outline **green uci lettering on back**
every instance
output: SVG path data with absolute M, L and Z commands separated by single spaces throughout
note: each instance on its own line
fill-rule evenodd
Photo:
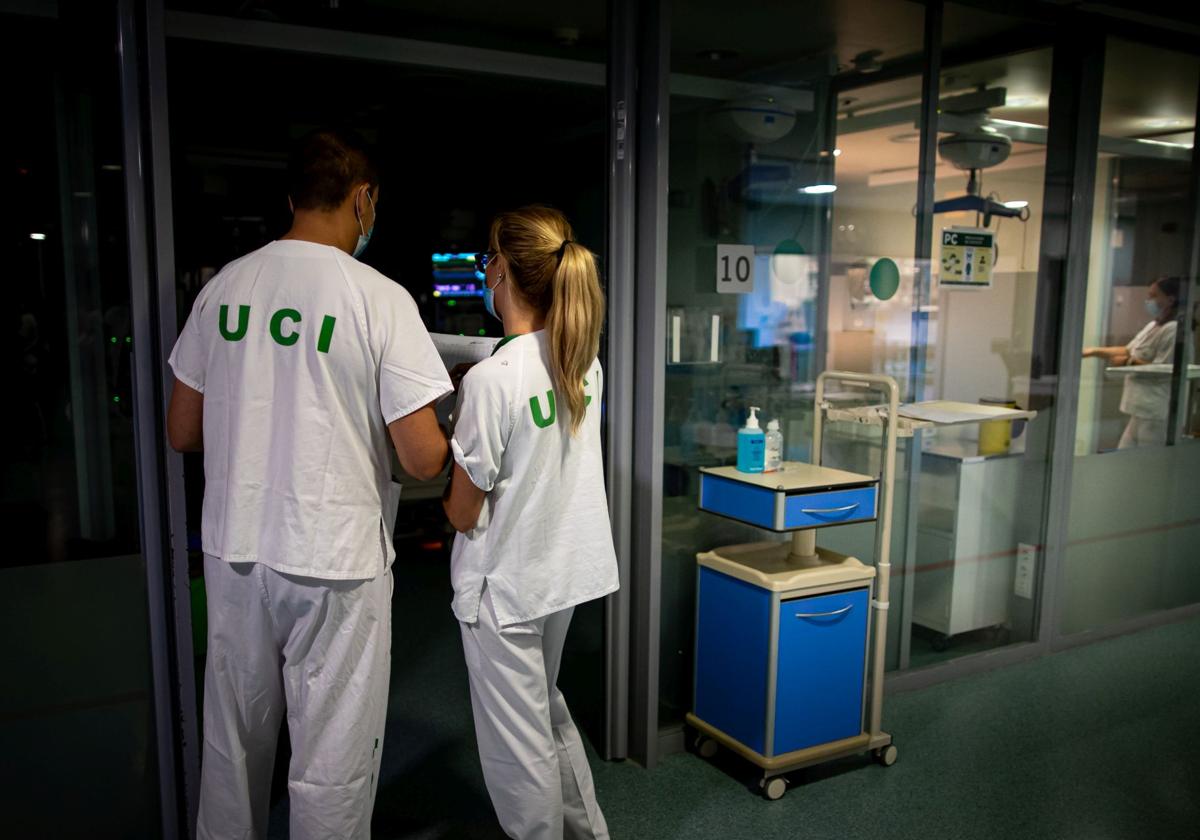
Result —
M 238 322 L 236 328 L 230 331 L 227 327 L 229 305 L 223 304 L 219 308 L 219 328 L 221 336 L 228 341 L 240 341 L 246 334 L 249 323 L 250 306 L 241 304 L 238 308 Z
M 282 346 L 291 346 L 299 340 L 299 331 L 296 330 L 285 336 L 282 332 L 283 321 L 286 319 L 298 324 L 302 321 L 301 313 L 293 309 L 284 309 L 277 311 L 272 317 L 270 323 L 270 332 L 273 339 Z
M 532 417 L 536 426 L 543 429 L 548 427 L 555 422 L 556 415 L 555 396 L 553 390 L 548 390 L 547 395 L 549 410 L 549 417 L 547 418 L 543 415 L 539 398 L 535 396 L 529 399 Z
M 335 317 L 326 314 L 323 320 L 317 347 L 318 351 L 324 353 L 328 353 L 336 321 Z
M 585 394 L 585 408 L 590 405 L 592 401 L 592 396 Z M 588 387 L 588 383 L 586 379 L 583 380 L 583 385 L 585 389 Z

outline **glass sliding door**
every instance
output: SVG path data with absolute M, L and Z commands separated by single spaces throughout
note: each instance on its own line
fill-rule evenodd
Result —
M 1028 409 L 1038 388 L 1032 377 L 1046 163 L 1052 50 L 1035 49 L 944 68 L 940 95 L 931 272 L 922 353 L 921 398 Z M 912 667 L 1036 638 L 1036 610 L 1053 409 L 1043 404 L 1036 419 L 931 429 L 921 434 L 921 467 L 917 483 L 915 561 L 912 566 Z M 978 11 L 948 5 L 944 43 L 961 41 L 960 20 L 978 20 Z M 969 252 L 952 244 L 975 236 L 985 243 L 968 265 Z M 997 16 L 997 26 L 1012 21 Z
M 815 378 L 831 356 L 872 342 L 837 341 L 824 320 L 852 310 L 847 291 L 851 276 L 860 281 L 859 258 L 885 253 L 882 237 L 895 233 L 905 243 L 896 258 L 912 260 L 914 183 L 909 185 L 909 198 L 891 202 L 903 211 L 900 231 L 879 224 L 854 188 L 871 163 L 872 148 L 839 148 L 851 134 L 841 129 L 850 108 L 843 106 L 838 87 L 851 78 L 860 82 L 897 60 L 912 60 L 922 52 L 923 6 L 901 0 L 859 0 L 818 15 L 810 7 L 747 7 L 738 13 L 674 3 L 671 55 L 665 394 L 659 726 L 677 725 L 691 706 L 697 553 L 721 546 L 772 539 L 771 534 L 697 511 L 699 467 L 734 464 L 737 434 L 753 405 L 761 408 L 763 420 L 780 419 L 786 460 L 810 459 Z M 830 435 L 825 460 L 846 469 L 871 469 L 879 447 Z M 872 561 L 873 530 L 867 525 L 822 531 L 822 544 Z M 920 100 L 919 83 L 901 82 L 878 94 L 885 105 L 891 96 Z M 840 208 L 844 188 L 850 206 L 869 211 L 852 219 Z
M 178 299 L 181 324 L 201 288 L 225 263 L 282 235 L 290 224 L 285 167 L 289 143 L 314 126 L 337 123 L 356 130 L 377 148 L 383 170 L 377 229 L 362 259 L 410 291 L 430 331 L 499 337 L 502 325 L 485 312 L 481 295 L 455 292 L 446 255 L 470 255 L 486 247 L 493 214 L 534 202 L 556 206 L 572 220 L 577 240 L 602 255 L 606 242 L 606 28 L 604 3 L 579 3 L 566 13 L 549 1 L 526 4 L 520 15 L 510 7 L 460 3 L 343 4 L 339 9 L 277 4 L 270 20 L 247 7 L 238 18 L 227 17 L 211 4 L 170 0 L 167 21 Z M 442 481 L 406 484 L 397 521 L 391 699 L 376 828 L 449 825 L 453 834 L 484 833 L 492 818 L 486 799 L 471 794 L 459 813 L 447 814 L 441 791 L 447 774 L 469 778 L 473 793 L 481 792 L 459 628 L 451 612 L 448 559 L 453 536 L 441 508 Z M 604 743 L 605 691 L 604 602 L 596 601 L 575 610 L 559 680 L 577 722 L 598 751 Z M 189 528 L 194 557 L 198 559 L 203 470 L 198 457 L 188 465 Z M 464 257 L 456 268 L 473 282 L 472 262 Z M 242 33 L 235 45 L 225 36 L 230 26 Z M 435 753 L 446 766 L 426 772 Z M 198 598 L 204 592 L 196 562 Z M 277 805 L 286 790 L 276 785 Z
M 157 836 L 160 832 L 159 774 L 153 710 L 145 561 L 139 535 L 138 490 L 134 454 L 131 297 L 115 2 L 22 4 L 27 15 L 0 14 L 0 76 L 8 117 L 0 144 L 3 232 L 11 266 L 3 306 L 3 365 L 8 397 L 3 417 L 5 443 L 0 484 L 0 522 L 9 542 L 0 563 L 0 624 L 8 652 L 0 688 L 0 783 L 5 791 L 5 833 L 11 836 Z

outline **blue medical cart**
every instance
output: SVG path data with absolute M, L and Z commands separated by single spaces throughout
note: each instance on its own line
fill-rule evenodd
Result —
M 787 462 L 780 472 L 746 475 L 731 467 L 701 468 L 699 509 L 775 532 L 792 532 L 791 543 L 761 542 L 717 548 L 697 555 L 698 577 L 694 705 L 686 721 L 700 733 L 697 745 L 702 756 L 712 757 L 719 743 L 757 765 L 763 772 L 760 784 L 767 799 L 778 800 L 787 790 L 785 774 L 817 763 L 871 751 L 885 767 L 894 763 L 898 755 L 891 735 L 880 730 L 890 571 L 889 554 L 897 439 L 898 387 L 891 377 L 828 371 L 818 376 L 812 464 Z M 821 466 L 822 432 L 830 407 L 823 397 L 829 380 L 886 392 L 887 409 L 855 416 L 854 420 L 882 426 L 884 441 L 883 471 L 879 478 Z M 815 546 L 818 528 L 868 521 L 876 523 L 876 566 L 867 566 L 854 558 Z

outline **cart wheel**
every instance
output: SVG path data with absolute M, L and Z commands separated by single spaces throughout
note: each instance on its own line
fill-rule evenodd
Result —
M 889 767 L 895 764 L 898 758 L 898 752 L 897 748 L 893 743 L 888 746 L 875 750 L 874 754 L 877 761 L 884 767 Z
M 762 788 L 764 797 L 768 800 L 772 801 L 776 801 L 782 798 L 786 792 L 787 788 L 787 782 L 784 777 L 778 776 L 764 781 Z
M 712 759 L 717 755 L 719 747 L 718 743 L 713 739 L 705 736 L 701 736 L 697 738 L 696 747 L 696 751 L 699 756 L 705 759 Z
M 945 652 L 951 647 L 951 637 L 947 635 L 938 635 L 933 638 L 931 642 L 931 646 L 935 652 Z

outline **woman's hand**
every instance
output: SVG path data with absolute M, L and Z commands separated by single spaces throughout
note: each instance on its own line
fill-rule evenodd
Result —
M 466 374 L 474 365 L 470 363 L 460 363 L 450 370 L 449 374 L 452 385 L 455 392 L 459 390 L 462 380 Z

